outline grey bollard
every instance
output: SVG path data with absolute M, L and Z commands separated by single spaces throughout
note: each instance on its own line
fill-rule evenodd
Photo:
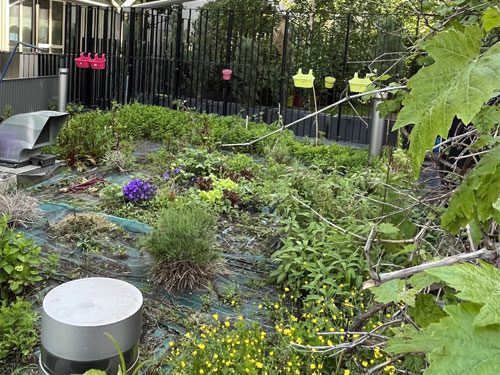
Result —
M 60 68 L 59 70 L 59 74 L 58 97 L 58 111 L 61 112 L 65 112 L 66 110 L 67 103 L 68 87 L 68 79 L 69 69 L 67 68 Z
M 385 120 L 376 109 L 379 104 L 387 97 L 386 93 L 376 93 L 372 99 L 371 120 L 369 128 L 369 151 L 370 157 L 377 156 L 381 156 L 384 138 Z

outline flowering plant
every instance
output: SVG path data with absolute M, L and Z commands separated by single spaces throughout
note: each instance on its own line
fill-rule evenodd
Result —
M 171 167 L 171 168 L 166 170 L 162 175 L 163 179 L 166 181 L 173 179 L 182 172 L 182 168 L 179 166 L 175 167 Z
M 132 202 L 140 202 L 149 200 L 153 198 L 155 194 L 157 189 L 154 185 L 140 179 L 133 179 L 126 184 L 122 189 L 125 200 Z

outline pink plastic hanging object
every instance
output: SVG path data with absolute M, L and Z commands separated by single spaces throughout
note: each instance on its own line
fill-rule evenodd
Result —
M 94 55 L 94 59 L 91 59 L 90 62 L 91 68 L 95 70 L 104 70 L 106 67 L 106 61 L 105 54 L 102 54 L 100 58 L 97 53 L 95 54 Z
M 91 59 L 90 58 L 90 54 L 86 55 L 84 52 L 82 52 L 79 57 L 75 58 L 75 63 L 77 68 L 85 69 L 90 68 L 90 63 Z
M 232 75 L 233 71 L 230 69 L 223 69 L 222 72 L 222 76 L 223 80 L 227 81 L 231 80 Z

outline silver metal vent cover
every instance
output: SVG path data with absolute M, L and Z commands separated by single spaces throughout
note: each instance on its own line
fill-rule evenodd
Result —
M 39 111 L 15 115 L 10 117 L 0 124 L 0 162 L 14 164 L 20 164 L 28 162 L 30 158 L 39 155 L 42 147 L 50 145 L 54 142 L 59 131 L 65 122 L 68 116 L 66 112 L 46 111 Z
M 118 355 L 110 339 L 103 333 L 107 332 L 117 340 L 124 354 L 128 369 L 133 368 L 138 358 L 138 344 L 141 333 L 142 310 L 143 298 L 141 292 L 134 286 L 123 281 L 109 278 L 85 278 L 68 282 L 53 289 L 44 297 L 41 327 L 41 340 L 42 344 L 40 362 L 42 374 L 59 375 L 81 374 L 90 369 L 104 370 L 109 374 L 116 374 L 118 369 Z

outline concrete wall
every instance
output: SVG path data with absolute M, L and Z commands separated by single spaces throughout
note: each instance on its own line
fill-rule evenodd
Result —
M 3 80 L 0 84 L 0 115 L 3 115 L 4 109 L 7 105 L 12 106 L 15 114 L 49 109 L 49 102 L 52 99 L 57 99 L 58 91 L 58 76 L 49 76 L 45 77 L 12 79 Z

